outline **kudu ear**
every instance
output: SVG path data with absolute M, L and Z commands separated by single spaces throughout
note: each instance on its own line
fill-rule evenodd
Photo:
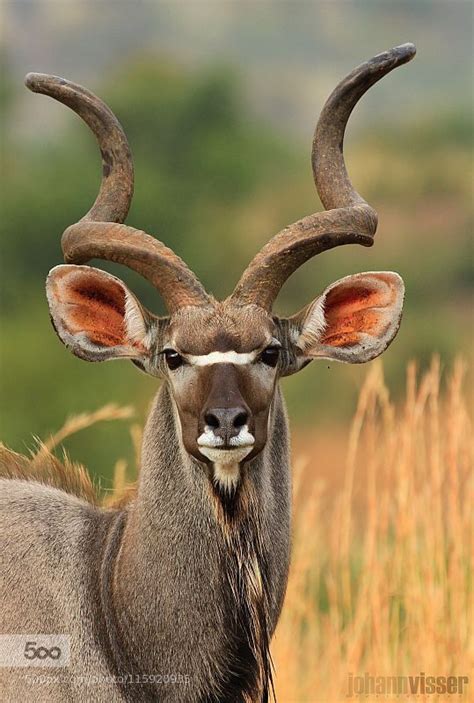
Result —
M 118 358 L 130 358 L 141 366 L 145 366 L 150 354 L 149 344 L 152 315 L 142 307 L 136 298 L 118 278 L 110 274 L 92 267 L 73 265 L 59 265 L 50 271 L 46 284 L 46 290 L 52 321 L 56 331 L 62 342 L 77 356 L 88 361 L 100 361 Z
M 395 337 L 400 324 L 404 295 L 404 284 L 400 276 L 392 272 L 370 272 L 351 275 L 333 283 L 317 298 L 301 311 L 288 320 L 289 330 L 295 353 L 295 363 L 289 373 L 297 371 L 313 359 L 321 358 L 335 360 L 348 363 L 362 363 L 372 360 L 383 352 Z

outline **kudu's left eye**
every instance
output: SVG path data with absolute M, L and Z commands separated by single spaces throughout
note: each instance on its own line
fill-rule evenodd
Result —
M 163 352 L 168 366 L 170 370 L 174 370 L 183 364 L 184 361 L 182 356 L 179 353 L 172 349 L 165 349 Z
M 262 352 L 259 358 L 264 363 L 269 366 L 274 367 L 277 365 L 279 358 L 280 348 L 276 346 L 269 346 Z

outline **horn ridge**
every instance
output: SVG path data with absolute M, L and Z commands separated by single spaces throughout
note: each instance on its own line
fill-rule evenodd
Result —
M 270 310 L 283 284 L 295 270 L 312 257 L 326 250 L 346 244 L 359 244 L 370 248 L 374 242 L 373 236 L 377 225 L 376 212 L 365 203 L 354 207 L 320 212 L 308 216 L 282 230 L 269 241 L 256 256 L 241 278 L 231 297 L 238 305 L 256 304 L 265 309 Z
M 160 293 L 169 312 L 172 313 L 184 306 L 201 306 L 210 304 L 210 298 L 199 280 L 178 255 L 154 237 L 142 231 L 123 224 L 96 222 L 82 220 L 66 229 L 61 241 L 65 262 L 83 264 L 93 258 L 97 258 L 125 265 L 147 279 Z

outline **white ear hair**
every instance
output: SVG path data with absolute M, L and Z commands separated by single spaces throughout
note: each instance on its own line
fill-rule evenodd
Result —
M 144 343 L 147 331 L 141 307 L 135 297 L 127 290 L 125 293 L 125 315 L 124 319 L 128 338 L 132 341 L 139 341 Z
M 321 339 L 327 326 L 327 322 L 325 318 L 325 296 L 323 294 L 312 303 L 308 308 L 303 329 L 295 341 L 298 346 L 303 352 L 319 342 Z

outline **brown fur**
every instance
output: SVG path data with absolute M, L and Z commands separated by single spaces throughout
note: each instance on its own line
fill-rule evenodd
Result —
M 172 345 L 184 353 L 193 354 L 205 354 L 215 351 L 224 351 L 231 350 L 243 353 L 264 347 L 269 341 L 274 331 L 274 325 L 271 317 L 262 309 L 255 305 L 240 306 L 228 301 L 213 301 L 212 306 L 197 308 L 185 308 L 175 314 L 171 317 L 168 332 L 168 337 Z

